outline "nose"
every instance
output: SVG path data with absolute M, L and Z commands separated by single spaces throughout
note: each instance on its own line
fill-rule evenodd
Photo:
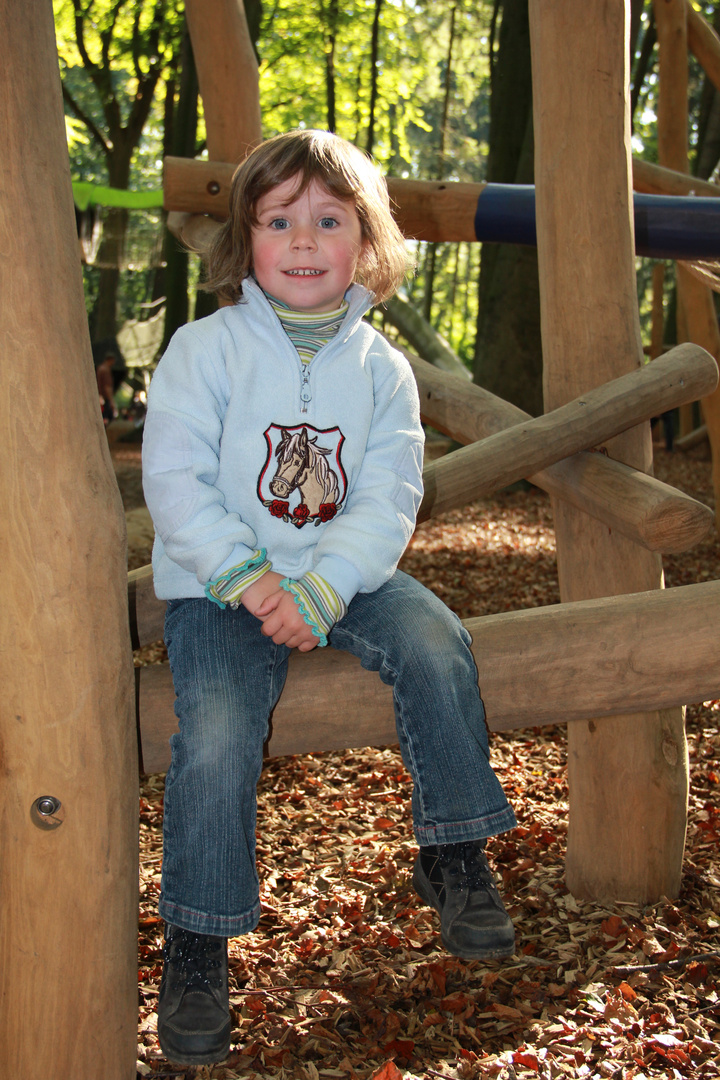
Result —
M 292 239 L 292 247 L 297 250 L 315 250 L 317 246 L 316 239 L 312 227 L 308 225 L 298 225 L 294 231 Z

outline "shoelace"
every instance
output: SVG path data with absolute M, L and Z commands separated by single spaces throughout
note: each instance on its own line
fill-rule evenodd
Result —
M 454 879 L 452 887 L 453 891 L 460 891 L 466 888 L 471 889 L 489 888 L 494 884 L 490 870 L 483 852 L 474 842 L 465 842 L 455 844 L 443 845 L 438 854 L 439 863 L 441 867 L 448 869 L 450 874 Z
M 219 951 L 220 945 L 208 938 L 177 929 L 171 938 L 167 939 L 164 946 L 164 960 L 179 975 L 187 976 L 186 988 L 203 986 L 216 987 L 220 986 L 220 979 L 210 979 L 208 972 L 221 967 L 221 960 L 210 953 Z

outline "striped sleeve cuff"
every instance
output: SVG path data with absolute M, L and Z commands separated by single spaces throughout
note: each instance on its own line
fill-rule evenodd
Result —
M 239 606 L 243 593 L 273 567 L 267 557 L 265 549 L 258 549 L 249 560 L 232 568 L 210 581 L 205 588 L 206 597 L 224 609 L 228 604 L 235 609 Z
M 292 594 L 306 622 L 310 627 L 314 635 L 318 637 L 320 646 L 327 646 L 327 635 L 333 627 L 347 613 L 347 605 L 334 589 L 319 575 L 310 570 L 298 581 L 284 579 L 280 586 Z

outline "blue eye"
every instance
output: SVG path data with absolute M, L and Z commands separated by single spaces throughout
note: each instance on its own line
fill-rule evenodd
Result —
M 337 225 L 337 220 L 330 216 L 326 216 L 320 220 L 320 224 L 321 228 L 326 229 L 330 229 Z
M 288 219 L 280 218 L 275 218 L 270 223 L 270 228 L 277 230 L 283 230 L 287 228 L 289 224 Z

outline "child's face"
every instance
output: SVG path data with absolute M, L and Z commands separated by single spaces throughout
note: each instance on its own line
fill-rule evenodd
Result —
M 311 182 L 301 196 L 294 200 L 293 193 L 298 187 L 299 177 L 293 177 L 261 197 L 255 208 L 259 225 L 252 229 L 253 271 L 260 286 L 268 293 L 293 309 L 321 313 L 339 308 L 348 287 L 352 284 L 363 245 L 361 225 L 354 204 L 335 197 L 316 181 Z

